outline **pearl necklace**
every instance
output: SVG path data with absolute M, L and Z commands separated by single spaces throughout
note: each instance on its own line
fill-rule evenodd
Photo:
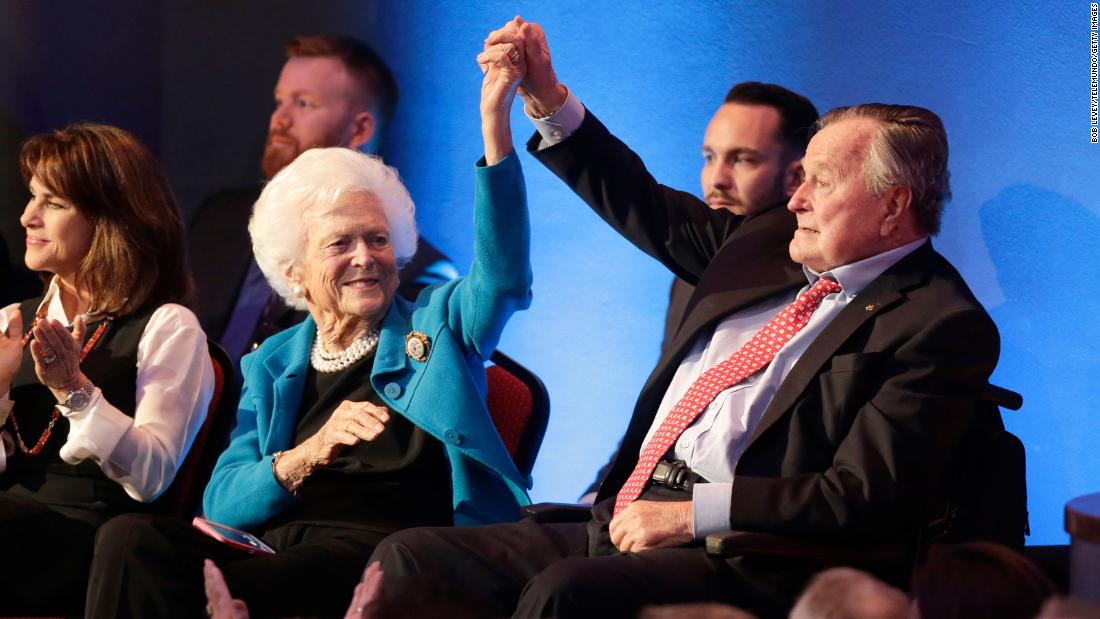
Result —
M 332 353 L 325 351 L 320 337 L 316 337 L 312 348 L 310 361 L 313 368 L 319 372 L 326 373 L 333 373 L 346 369 L 368 355 L 377 345 L 379 338 L 379 329 L 373 329 L 369 333 L 354 340 L 351 345 L 341 351 Z

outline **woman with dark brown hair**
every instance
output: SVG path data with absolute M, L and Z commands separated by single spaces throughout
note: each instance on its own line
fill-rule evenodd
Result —
M 925 563 L 914 575 L 911 590 L 913 601 L 909 612 L 912 619 L 1031 619 L 1038 614 L 1045 600 L 1055 595 L 1056 589 L 1044 573 L 1025 556 L 1003 545 L 981 541 L 933 546 Z
M 28 139 L 20 153 L 21 173 L 32 195 L 20 220 L 26 231 L 25 263 L 32 270 L 53 274 L 44 295 L 0 310 L 0 524 L 0 545 L 6 556 L 0 563 L 0 613 L 80 613 L 96 530 L 104 521 L 119 513 L 140 511 L 170 484 L 204 418 L 215 382 L 205 337 L 193 313 L 183 305 L 190 293 L 180 214 L 154 155 L 131 134 L 111 126 L 79 124 Z

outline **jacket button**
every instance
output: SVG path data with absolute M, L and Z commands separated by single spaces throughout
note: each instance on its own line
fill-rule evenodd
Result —
M 453 429 L 447 429 L 443 435 L 444 440 L 449 443 L 455 445 L 460 445 L 463 441 L 463 437 L 457 430 Z
M 386 384 L 383 390 L 384 394 L 391 399 L 395 399 L 401 396 L 402 392 L 402 387 L 397 383 L 393 382 Z

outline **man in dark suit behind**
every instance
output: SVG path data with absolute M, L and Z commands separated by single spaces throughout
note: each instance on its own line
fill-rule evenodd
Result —
M 296 37 L 286 44 L 287 59 L 274 91 L 275 107 L 271 115 L 262 164 L 263 173 L 268 180 L 308 148 L 342 146 L 377 153 L 398 100 L 398 85 L 382 58 L 367 45 L 355 39 L 328 35 Z M 305 314 L 291 310 L 270 290 L 256 266 L 247 229 L 253 203 L 259 196 L 262 184 L 224 191 L 211 196 L 198 209 L 189 228 L 190 259 L 198 293 L 196 312 L 206 333 L 225 347 L 235 361 L 272 334 L 300 321 Z M 400 269 L 400 295 L 412 299 L 423 286 L 455 277 L 458 273 L 445 255 L 421 237 L 416 255 Z
M 709 558 L 700 544 L 705 535 L 730 528 L 857 544 L 910 541 L 949 495 L 964 434 L 991 412 L 979 399 L 999 355 L 997 329 L 955 269 L 930 246 L 948 193 L 947 136 L 937 115 L 920 107 L 872 104 L 836 109 L 822 118 L 802 160 L 805 176 L 786 208 L 744 218 L 723 209 L 708 209 L 655 181 L 638 158 L 556 81 L 542 29 L 517 19 L 488 38 L 486 47 L 522 40 L 528 74 L 523 85 L 529 116 L 546 116 L 553 129 L 533 137 L 528 148 L 622 235 L 681 277 L 697 283 L 678 330 L 640 394 L 620 450 L 599 493 L 589 522 L 580 524 L 523 522 L 470 529 L 414 529 L 389 537 L 374 553 L 388 579 L 411 573 L 446 580 L 494 601 L 493 613 L 517 616 L 632 617 L 642 605 L 716 599 L 744 607 L 763 617 L 783 616 L 813 568 L 797 562 L 747 557 L 725 561 Z M 684 480 L 661 478 L 641 463 L 650 452 L 689 467 Z M 718 383 L 705 397 L 697 397 L 705 383 Z M 687 426 L 669 430 L 678 415 Z M 643 480 L 640 496 L 627 490 Z
M 676 195 L 676 200 L 682 201 L 685 208 L 711 208 L 725 210 L 739 216 L 739 222 L 772 210 L 785 211 L 787 202 L 802 180 L 801 160 L 819 113 L 808 99 L 779 85 L 756 82 L 741 82 L 732 87 L 708 124 L 703 139 L 700 178 L 702 200 L 683 192 Z M 694 283 L 675 276 L 670 288 L 661 347 L 662 353 L 672 345 L 694 290 Z M 590 505 L 611 465 L 610 461 L 598 471 L 595 481 L 584 491 L 580 501 Z M 543 120 L 535 120 L 540 130 L 553 137 L 554 128 Z M 794 219 L 789 218 L 790 232 L 795 232 Z

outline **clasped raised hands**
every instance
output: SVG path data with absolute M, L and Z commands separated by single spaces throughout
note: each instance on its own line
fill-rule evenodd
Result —
M 491 45 L 487 43 L 485 48 L 477 57 L 477 61 L 484 75 L 481 90 L 480 108 L 485 149 L 485 160 L 488 165 L 494 165 L 510 154 L 513 149 L 510 127 L 510 109 L 520 83 L 526 71 L 523 42 L 516 36 L 503 36 Z
M 483 53 L 478 57 L 479 64 L 489 59 L 488 54 L 501 49 L 505 46 L 511 46 L 521 52 L 512 60 L 517 63 L 521 61 L 525 64 L 522 68 L 523 77 L 517 93 L 526 102 L 529 114 L 537 118 L 548 116 L 564 104 L 568 91 L 559 81 L 554 71 L 545 32 L 539 24 L 525 21 L 517 16 L 499 29 L 492 31 L 485 40 Z

